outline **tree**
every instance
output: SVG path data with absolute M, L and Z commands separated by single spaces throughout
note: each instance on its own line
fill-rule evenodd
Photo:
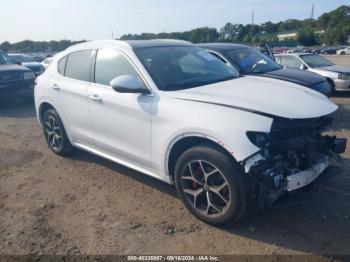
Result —
M 6 52 L 10 50 L 11 48 L 11 44 L 7 41 L 3 42 L 0 46 L 0 50 L 2 50 Z
M 306 46 L 311 46 L 317 44 L 315 34 L 313 29 L 309 28 L 307 29 L 302 29 L 298 31 L 298 33 L 297 40 L 299 44 Z

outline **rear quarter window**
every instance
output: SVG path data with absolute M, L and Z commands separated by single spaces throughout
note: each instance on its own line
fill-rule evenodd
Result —
M 68 55 L 65 68 L 65 76 L 70 78 L 88 82 L 92 81 L 91 80 L 91 67 L 93 55 L 93 50 L 83 50 L 81 51 L 77 51 L 72 53 Z
M 59 74 L 63 75 L 65 74 L 65 70 L 67 58 L 67 56 L 63 57 L 63 58 L 59 60 L 57 68 L 59 73 Z

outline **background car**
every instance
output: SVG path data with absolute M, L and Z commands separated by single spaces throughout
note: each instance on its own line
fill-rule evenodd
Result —
M 287 68 L 291 68 L 295 69 L 306 70 L 313 72 L 325 77 L 330 84 L 333 92 L 337 90 L 342 91 L 346 91 L 350 90 L 350 68 L 345 67 L 341 67 L 336 65 L 324 57 L 316 54 L 295 53 L 297 54 L 276 54 L 276 61 L 283 66 Z
M 323 54 L 336 54 L 337 50 L 337 48 L 335 47 L 328 47 L 321 49 L 320 53 Z M 302 53 L 302 51 L 299 52 Z M 299 53 L 298 51 L 297 53 Z
M 337 54 L 340 55 L 349 55 L 350 53 L 350 47 L 345 47 L 345 48 L 337 50 Z
M 36 76 L 38 76 L 43 73 L 44 69 L 43 65 L 39 62 L 36 62 L 33 57 L 23 54 L 16 54 L 18 53 L 12 54 L 10 52 L 9 57 L 16 63 L 22 65 L 32 70 Z
M 11 59 L 7 55 L 6 53 L 0 50 L 0 97 L 18 97 L 24 100 L 28 100 L 33 98 L 34 77 L 34 73 L 29 69 L 23 66 L 18 65 L 13 63 Z
M 241 75 L 255 75 L 277 79 L 292 82 L 315 90 L 329 97 L 331 92 L 331 87 L 325 78 L 314 73 L 291 69 L 284 68 L 254 48 L 245 45 L 225 43 L 212 43 L 210 44 L 199 44 L 197 45 L 219 58 L 225 63 L 230 65 L 237 69 Z

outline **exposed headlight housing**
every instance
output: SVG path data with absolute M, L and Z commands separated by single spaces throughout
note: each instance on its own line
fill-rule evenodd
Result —
M 269 135 L 268 133 L 260 132 L 248 131 L 246 134 L 249 140 L 256 146 L 261 149 L 262 148 L 266 146 L 266 145 L 269 141 Z
M 342 73 L 338 75 L 338 78 L 342 80 L 350 80 L 350 73 Z
M 33 72 L 24 72 L 23 76 L 23 80 L 28 80 L 36 78 L 35 77 Z

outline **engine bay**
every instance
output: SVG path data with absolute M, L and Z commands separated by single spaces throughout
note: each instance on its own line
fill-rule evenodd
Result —
M 340 161 L 340 154 L 345 152 L 347 139 L 343 138 L 338 138 L 334 136 L 324 135 L 322 134 L 332 122 L 332 116 L 325 116 L 320 118 L 306 119 L 291 119 L 275 118 L 270 133 L 250 132 L 246 133 L 251 142 L 260 148 L 260 152 L 245 162 L 245 170 L 249 177 L 253 182 L 250 189 L 255 197 L 258 205 L 261 206 L 275 202 L 280 196 L 289 191 L 293 191 L 311 184 L 321 173 L 331 165 L 335 164 Z

